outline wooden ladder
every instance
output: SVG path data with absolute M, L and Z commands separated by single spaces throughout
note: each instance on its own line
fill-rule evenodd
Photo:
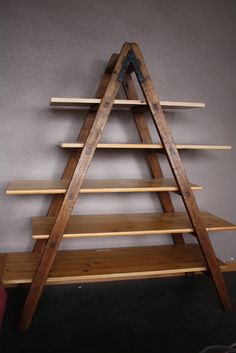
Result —
M 100 103 L 91 107 L 80 132 L 77 142 L 81 144 L 82 148 L 73 150 L 61 179 L 68 182 L 65 193 L 54 196 L 48 212 L 48 216 L 54 216 L 55 220 L 48 239 L 37 240 L 33 252 L 40 254 L 40 260 L 31 285 L 17 329 L 24 331 L 28 329 L 36 309 L 46 281 L 53 264 L 70 217 L 81 190 L 82 184 L 99 142 L 119 89 L 122 83 L 128 100 L 137 100 L 138 96 L 132 76 L 134 71 L 145 98 L 145 104 L 150 112 L 177 185 L 178 192 L 181 196 L 191 223 L 194 234 L 197 240 L 220 299 L 225 311 L 232 311 L 232 305 L 221 271 L 195 199 L 193 192 L 182 163 L 174 140 L 147 68 L 140 50 L 136 43 L 125 43 L 119 54 L 112 54 L 94 98 Z M 153 143 L 145 118 L 142 106 L 133 106 L 131 109 L 142 143 L 147 144 Z M 147 158 L 153 178 L 163 178 L 162 170 L 155 151 L 146 149 Z M 169 192 L 158 193 L 162 207 L 164 213 L 175 213 Z M 182 233 L 172 234 L 174 244 L 185 244 Z

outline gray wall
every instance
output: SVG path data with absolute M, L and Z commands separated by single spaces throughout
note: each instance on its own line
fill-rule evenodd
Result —
M 115 1 L 81 0 L 37 0 L 0 1 L 1 70 L 1 84 L 0 107 L 1 121 L 0 138 L 1 144 L 0 155 L 1 184 L 0 213 L 0 241 L 1 251 L 27 250 L 32 248 L 30 216 L 45 215 L 50 202 L 50 196 L 6 196 L 5 191 L 8 181 L 15 179 L 59 178 L 64 168 L 69 153 L 57 147 L 58 141 L 72 141 L 77 137 L 85 112 L 76 110 L 54 110 L 48 107 L 50 96 L 73 97 L 91 97 L 94 93 L 105 64 L 112 52 L 119 51 L 123 41 L 137 41 L 143 52 L 161 99 L 170 100 L 203 101 L 208 107 L 203 110 L 179 111 L 167 115 L 177 142 L 189 143 L 232 144 L 233 151 L 182 152 L 183 161 L 191 181 L 204 185 L 204 190 L 196 193 L 197 199 L 201 208 L 236 222 L 235 206 L 236 194 L 235 182 L 236 166 L 235 118 L 236 60 L 236 2 L 232 0 L 178 0 Z M 125 194 L 121 195 L 89 195 L 80 197 L 75 213 L 109 213 L 158 211 L 159 207 L 154 194 Z M 130 178 L 149 177 L 148 168 L 141 152 L 99 152 L 88 171 L 89 177 L 104 177 Z M 142 237 L 70 240 L 64 241 L 62 247 L 82 247 L 128 246 L 169 242 L 169 237 Z M 131 117 L 127 114 L 122 118 L 119 113 L 113 113 L 105 130 L 103 141 L 134 142 L 139 140 Z M 211 234 L 217 254 L 226 260 L 236 256 L 236 233 Z M 183 206 L 176 195 L 174 201 L 179 210 Z M 170 172 L 162 159 L 168 176 Z

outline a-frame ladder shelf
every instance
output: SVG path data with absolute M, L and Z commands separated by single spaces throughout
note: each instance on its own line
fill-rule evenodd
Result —
M 147 144 L 123 143 L 99 143 L 97 146 L 98 149 L 138 149 L 155 150 L 155 149 L 159 150 L 163 150 L 163 148 L 162 144 Z M 230 150 L 232 147 L 229 145 L 210 145 L 188 144 L 176 144 L 176 148 L 180 150 Z M 59 147 L 66 148 L 83 148 L 83 143 L 73 142 L 61 142 Z
M 80 283 L 100 281 L 108 281 L 145 278 L 153 278 L 162 275 L 180 274 L 191 272 L 206 271 L 206 265 L 202 255 L 197 245 L 188 244 L 175 246 L 171 245 L 148 247 L 122 248 L 91 250 L 81 250 L 59 251 L 56 256 L 54 263 L 45 284 Z M 3 274 L 1 282 L 5 285 L 31 283 L 40 258 L 40 254 L 29 252 L 27 253 L 11 253 L 4 255 L 0 255 L 0 261 L 3 265 L 1 270 Z M 226 266 L 218 260 L 218 261 L 222 269 Z
M 137 192 L 155 192 L 178 191 L 178 188 L 174 179 L 167 179 L 160 178 L 158 179 L 148 179 L 150 180 L 140 179 L 85 179 L 81 188 L 80 193 L 114 193 Z M 6 191 L 7 195 L 22 195 L 53 194 L 63 194 L 66 192 L 69 182 L 61 179 L 61 180 L 22 180 L 10 182 Z M 202 186 L 191 184 L 192 190 L 202 190 Z
M 70 283 L 156 277 L 162 275 L 170 275 L 190 272 L 209 271 L 224 309 L 228 312 L 232 311 L 232 303 L 222 273 L 224 266 L 216 257 L 207 232 L 236 230 L 236 226 L 225 220 L 206 212 L 200 212 L 192 190 L 198 190 L 202 188 L 190 183 L 180 157 L 178 150 L 230 150 L 230 145 L 176 144 L 163 111 L 170 109 L 203 108 L 205 103 L 163 101 L 159 100 L 141 52 L 136 43 L 125 43 L 119 54 L 113 54 L 106 67 L 94 98 L 51 98 L 50 104 L 53 108 L 62 106 L 75 108 L 86 107 L 88 111 L 77 140 L 59 144 L 63 148 L 72 149 L 70 157 L 60 180 L 16 181 L 9 185 L 7 194 L 15 195 L 38 194 L 55 194 L 53 198 L 46 217 L 33 217 L 32 222 L 32 236 L 36 243 L 33 252 L 0 254 L 0 266 L 1 280 L 3 284 L 32 283 L 23 309 L 18 328 L 23 331 L 28 330 L 45 283 Z M 71 215 L 81 193 L 101 193 L 103 192 L 159 192 L 159 199 L 164 213 L 159 214 L 155 213 L 90 215 Z M 144 150 L 153 180 L 86 180 L 87 172 L 97 149 Z M 101 237 L 112 236 L 144 236 L 170 234 L 175 245 L 134 248 L 64 251 L 58 251 L 63 238 Z M 104 129 L 113 108 L 130 108 L 141 143 L 101 143 Z M 174 178 L 163 180 L 163 173 L 159 159 L 158 151 L 165 154 Z M 186 212 L 176 212 L 169 191 L 177 192 L 182 198 Z M 159 139 L 160 143 L 154 143 L 146 118 L 146 113 L 150 113 Z M 186 232 L 194 235 L 198 245 L 186 245 L 183 236 Z M 133 78 L 134 72 L 143 94 L 143 100 L 139 98 Z M 117 99 L 122 85 L 126 99 Z
M 121 214 L 101 215 L 77 215 L 71 216 L 64 233 L 64 238 L 96 237 L 107 236 L 123 236 L 157 234 L 191 233 L 193 230 L 189 218 L 185 212 L 178 212 L 174 213 L 164 213 L 159 214 L 155 213 Z M 47 239 L 54 223 L 54 217 L 32 217 L 32 237 L 35 239 Z M 201 215 L 205 225 L 208 231 L 219 231 L 236 230 L 236 226 L 223 219 L 206 212 L 202 212 Z
M 52 97 L 50 101 L 50 105 L 53 106 L 72 106 L 89 107 L 100 104 L 101 100 L 102 99 L 90 98 L 60 98 Z M 185 102 L 165 101 L 161 101 L 160 103 L 163 109 L 179 109 L 200 108 L 204 108 L 205 104 L 204 103 L 196 102 Z M 146 107 L 147 105 L 146 101 L 142 100 L 135 100 L 119 99 L 115 99 L 113 107 L 117 108 L 118 107 L 122 108 L 123 107 L 127 108 L 132 107 Z

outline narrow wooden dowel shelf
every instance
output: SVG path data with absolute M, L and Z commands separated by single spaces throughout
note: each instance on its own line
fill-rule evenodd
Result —
M 198 246 L 192 244 L 175 246 L 171 245 L 149 247 L 121 248 L 108 249 L 86 250 L 71 250 L 58 252 L 54 263 L 47 279 L 47 284 L 99 282 L 97 281 L 110 281 L 130 279 L 153 278 L 160 276 L 179 274 L 190 272 L 206 271 L 206 265 L 202 255 Z M 35 272 L 39 262 L 39 254 L 30 252 L 24 253 L 10 253 L 0 255 L 0 263 L 2 263 L 2 284 L 7 285 L 31 283 Z M 218 260 L 222 270 L 226 265 Z
M 52 97 L 50 100 L 50 106 L 71 106 L 88 107 L 100 104 L 101 99 L 91 98 L 62 98 Z M 181 109 L 200 108 L 204 108 L 206 104 L 199 102 L 191 102 L 161 101 L 160 103 L 163 109 Z M 115 99 L 113 107 L 117 108 L 118 106 L 119 108 L 126 107 L 124 108 L 131 107 L 147 107 L 147 104 L 145 100 L 135 100 L 119 99 Z
M 65 238 L 98 237 L 107 236 L 125 236 L 159 234 L 190 233 L 194 230 L 193 229 L 189 219 L 185 212 L 178 212 L 174 213 L 149 213 L 127 214 L 95 215 L 75 215 L 71 216 L 63 236 Z M 54 217 L 32 217 L 32 237 L 35 239 L 47 239 L 52 229 L 54 222 Z M 207 212 L 201 212 L 201 216 L 208 231 L 219 231 L 236 230 L 236 226 L 225 220 Z
M 129 143 L 99 143 L 97 146 L 98 149 L 138 149 L 163 150 L 163 148 L 162 144 L 155 144 Z M 228 145 L 212 145 L 190 144 L 176 144 L 176 148 L 182 150 L 231 150 L 232 146 Z M 71 142 L 61 142 L 59 147 L 66 148 L 83 148 L 84 144 L 83 143 Z
M 114 193 L 137 192 L 153 192 L 178 191 L 178 188 L 174 179 L 148 179 L 150 180 L 140 179 L 86 179 L 83 183 L 80 193 Z M 9 183 L 6 194 L 11 195 L 25 195 L 48 194 L 65 194 L 69 183 L 67 180 L 17 180 Z M 202 190 L 202 186 L 191 184 L 192 190 Z

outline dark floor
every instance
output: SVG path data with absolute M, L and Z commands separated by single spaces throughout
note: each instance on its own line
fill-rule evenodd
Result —
M 226 314 L 222 310 L 210 279 L 206 276 L 197 276 L 193 277 L 181 277 L 134 281 L 62 286 L 48 286 L 45 290 L 39 306 L 30 329 L 27 333 L 18 333 L 15 329 L 27 288 L 8 288 L 8 302 L 3 331 L 0 335 L 0 353 L 7 353 L 55 353 L 153 353 L 197 353 L 206 346 L 214 344 L 233 344 L 236 340 L 236 311 L 232 314 Z M 227 273 L 225 277 L 236 308 L 236 273 Z

